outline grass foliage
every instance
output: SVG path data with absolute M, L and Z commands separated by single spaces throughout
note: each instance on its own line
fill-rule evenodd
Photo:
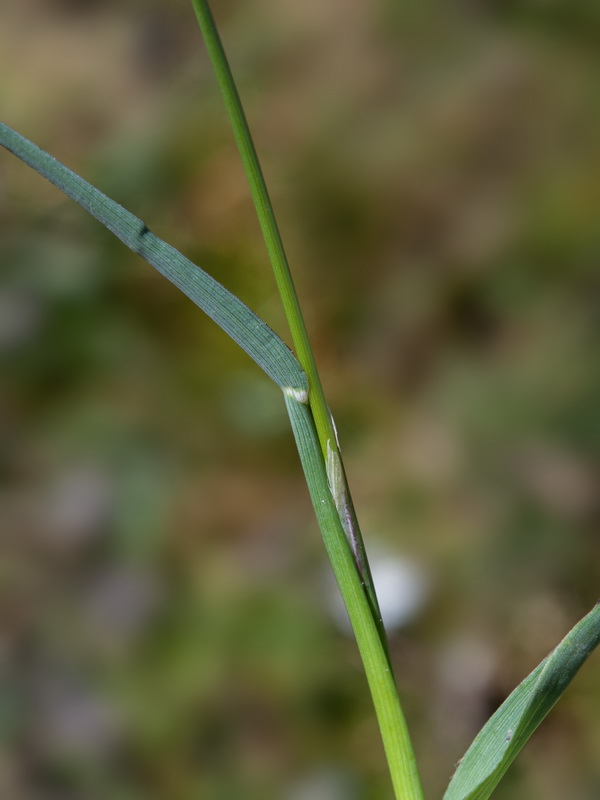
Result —
M 295 355 L 275 332 L 238 297 L 170 245 L 153 234 L 139 218 L 5 124 L 0 124 L 0 143 L 80 205 L 184 293 L 253 358 L 266 374 L 281 388 L 312 501 L 331 564 L 350 619 L 371 692 L 396 798 L 400 800 L 422 800 L 423 793 L 412 745 L 398 695 L 390 647 L 382 622 L 376 591 L 348 483 L 335 428 L 324 393 L 272 205 L 235 83 L 209 7 L 204 0 L 192 0 L 238 144 L 293 342 Z M 553 652 L 520 684 L 483 727 L 459 765 L 446 792 L 444 800 L 487 800 L 517 754 L 550 710 L 600 640 L 600 604 L 570 631 Z

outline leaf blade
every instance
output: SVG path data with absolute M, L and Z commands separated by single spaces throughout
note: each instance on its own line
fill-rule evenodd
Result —
M 300 393 L 308 392 L 308 383 L 303 370 L 292 352 L 270 327 L 238 298 L 207 273 L 170 245 L 153 234 L 143 221 L 117 203 L 56 159 L 7 125 L 0 122 L 0 144 L 74 200 L 132 250 L 137 253 L 182 291 L 209 316 L 282 388 L 291 388 Z
M 482 728 L 456 769 L 444 796 L 444 800 L 487 800 L 516 756 L 565 690 L 583 663 L 600 642 L 600 602 L 576 625 L 550 654 L 519 685 Z

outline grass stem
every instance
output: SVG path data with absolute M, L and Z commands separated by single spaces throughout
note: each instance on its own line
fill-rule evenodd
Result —
M 332 417 L 326 401 L 299 301 L 266 183 L 234 79 L 211 11 L 206 0 L 191 0 L 231 123 L 284 309 L 297 357 L 308 378 L 308 410 L 287 392 L 286 399 L 299 451 L 322 533 L 358 643 L 372 695 L 397 798 L 404 800 L 422 800 L 422 792 L 412 746 L 401 709 L 389 654 L 387 640 L 363 541 L 350 493 Z M 325 503 L 333 508 L 333 513 L 324 518 L 320 513 L 323 498 L 316 503 L 306 467 L 306 436 L 298 438 L 296 427 L 299 416 L 310 415 L 310 425 L 305 418 L 304 423 L 314 429 L 316 446 L 320 451 L 319 490 L 327 499 Z M 351 559 L 352 569 L 340 567 L 341 552 Z M 362 597 L 362 606 L 355 603 L 357 590 Z

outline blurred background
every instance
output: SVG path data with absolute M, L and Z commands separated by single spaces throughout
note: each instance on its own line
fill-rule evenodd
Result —
M 600 6 L 593 0 L 436 0 L 422 4 L 385 0 L 221 0 L 216 10 L 279 217 L 342 446 L 390 631 L 393 654 L 428 798 L 440 797 L 455 764 L 489 714 L 598 598 L 600 559 L 598 480 L 600 373 L 598 369 L 600 214 Z M 0 155 L 0 796 L 12 800 L 382 800 L 392 793 L 362 668 L 335 593 L 278 390 L 194 305 L 69 200 L 4 151 Z M 281 333 L 285 326 L 244 179 L 191 9 L 185 0 L 4 0 L 0 12 L 0 101 L 3 119 L 93 182 L 234 291 Z M 600 681 L 596 654 L 518 760 L 494 796 L 501 800 L 596 800 L 600 795 Z

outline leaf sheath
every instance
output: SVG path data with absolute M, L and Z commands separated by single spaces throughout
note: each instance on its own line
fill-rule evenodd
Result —
M 329 558 L 353 628 L 372 695 L 396 796 L 400 800 L 424 800 L 413 749 L 400 703 L 391 665 L 355 562 L 351 546 L 347 539 L 331 493 L 317 433 L 311 410 L 286 394 L 286 404 L 310 495 Z

